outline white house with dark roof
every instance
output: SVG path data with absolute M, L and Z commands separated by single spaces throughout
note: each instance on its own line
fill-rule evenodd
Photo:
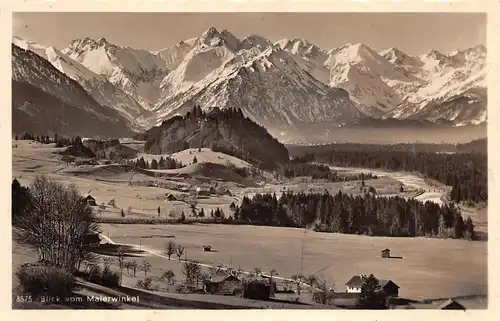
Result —
M 361 293 L 361 288 L 365 281 L 369 277 L 366 275 L 354 275 L 346 284 L 346 293 Z M 381 288 L 387 295 L 392 296 L 398 296 L 400 287 L 391 280 L 387 280 L 379 279 L 379 281 Z

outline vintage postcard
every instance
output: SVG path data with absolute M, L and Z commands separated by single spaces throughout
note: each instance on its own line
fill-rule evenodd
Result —
M 129 12 L 121 12 L 120 4 L 72 7 L 51 3 L 13 6 L 5 12 L 13 33 L 4 35 L 9 48 L 9 91 L 5 114 L 12 123 L 2 122 L 5 144 L 11 144 L 11 173 L 5 176 L 5 202 L 11 204 L 11 220 L 4 223 L 12 258 L 10 309 L 168 310 L 173 309 L 238 310 L 303 310 L 313 313 L 350 310 L 454 310 L 470 312 L 491 310 L 488 245 L 488 157 L 488 92 L 490 47 L 487 38 L 489 12 L 462 4 L 460 11 L 434 2 L 435 10 L 417 11 L 408 6 L 386 3 L 384 13 L 372 2 L 372 8 L 342 1 L 325 5 L 308 2 L 288 13 L 284 4 L 256 3 L 253 13 L 249 2 L 219 10 L 207 2 L 183 11 L 181 2 L 172 9 L 164 2 L 126 4 Z

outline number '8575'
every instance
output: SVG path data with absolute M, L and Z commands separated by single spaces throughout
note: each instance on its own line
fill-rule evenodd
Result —
M 32 302 L 32 296 L 28 295 L 29 296 L 17 296 L 16 298 L 16 302 L 21 303 L 28 302 Z

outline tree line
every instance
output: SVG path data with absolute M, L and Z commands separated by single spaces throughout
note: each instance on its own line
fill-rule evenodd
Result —
M 65 147 L 70 145 L 78 141 L 82 142 L 80 136 L 70 137 L 66 137 L 62 136 L 55 132 L 52 138 L 48 135 L 36 135 L 26 132 L 21 135 L 17 135 L 13 138 L 16 140 L 30 140 L 35 141 L 42 144 L 46 144 L 55 143 L 57 147 Z
M 313 179 L 321 179 L 336 182 L 348 181 L 355 180 L 375 179 L 379 178 L 371 173 L 365 173 L 346 175 L 339 175 L 337 171 L 331 170 L 327 165 L 311 163 L 312 159 L 305 157 L 296 157 L 291 160 L 283 164 L 279 164 L 277 167 L 276 174 L 277 178 L 281 177 L 285 177 L 290 179 L 296 177 L 309 177 Z
M 471 240 L 475 238 L 474 225 L 470 217 L 464 219 L 461 214 L 459 208 L 452 203 L 441 206 L 432 202 L 424 203 L 414 199 L 406 199 L 399 197 L 381 198 L 369 193 L 362 195 L 353 196 L 339 192 L 334 195 L 327 193 L 290 193 L 283 193 L 279 198 L 274 194 L 257 194 L 252 198 L 244 197 L 240 206 L 235 209 L 234 214 L 235 219 L 250 224 L 307 228 L 312 228 L 317 231 L 350 234 L 360 234 L 382 236 L 411 237 L 420 236 L 465 239 Z
M 354 150 L 341 150 L 331 146 L 311 147 L 302 157 L 307 160 L 331 164 L 336 166 L 353 167 L 379 168 L 394 171 L 420 172 L 429 178 L 434 179 L 446 185 L 452 186 L 451 199 L 456 202 L 467 201 L 477 202 L 486 201 L 488 197 L 487 174 L 487 155 L 479 153 L 458 153 L 452 154 L 421 152 L 381 150 L 366 150 L 362 149 Z
M 153 159 L 150 161 L 145 160 L 143 157 L 135 160 L 126 160 L 125 162 L 126 164 L 138 167 L 142 169 L 177 169 L 185 167 L 183 163 L 179 161 L 174 158 L 167 156 L 164 158 L 162 155 L 159 160 Z

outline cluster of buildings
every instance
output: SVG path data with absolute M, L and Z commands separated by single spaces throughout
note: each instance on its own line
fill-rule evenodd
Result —
M 213 276 L 208 280 L 204 280 L 204 289 L 207 293 L 225 295 L 240 295 L 244 298 L 259 300 L 267 300 L 272 296 L 276 289 L 276 284 L 267 277 L 263 277 L 259 279 L 243 279 L 231 274 L 226 274 L 222 275 L 217 275 Z

